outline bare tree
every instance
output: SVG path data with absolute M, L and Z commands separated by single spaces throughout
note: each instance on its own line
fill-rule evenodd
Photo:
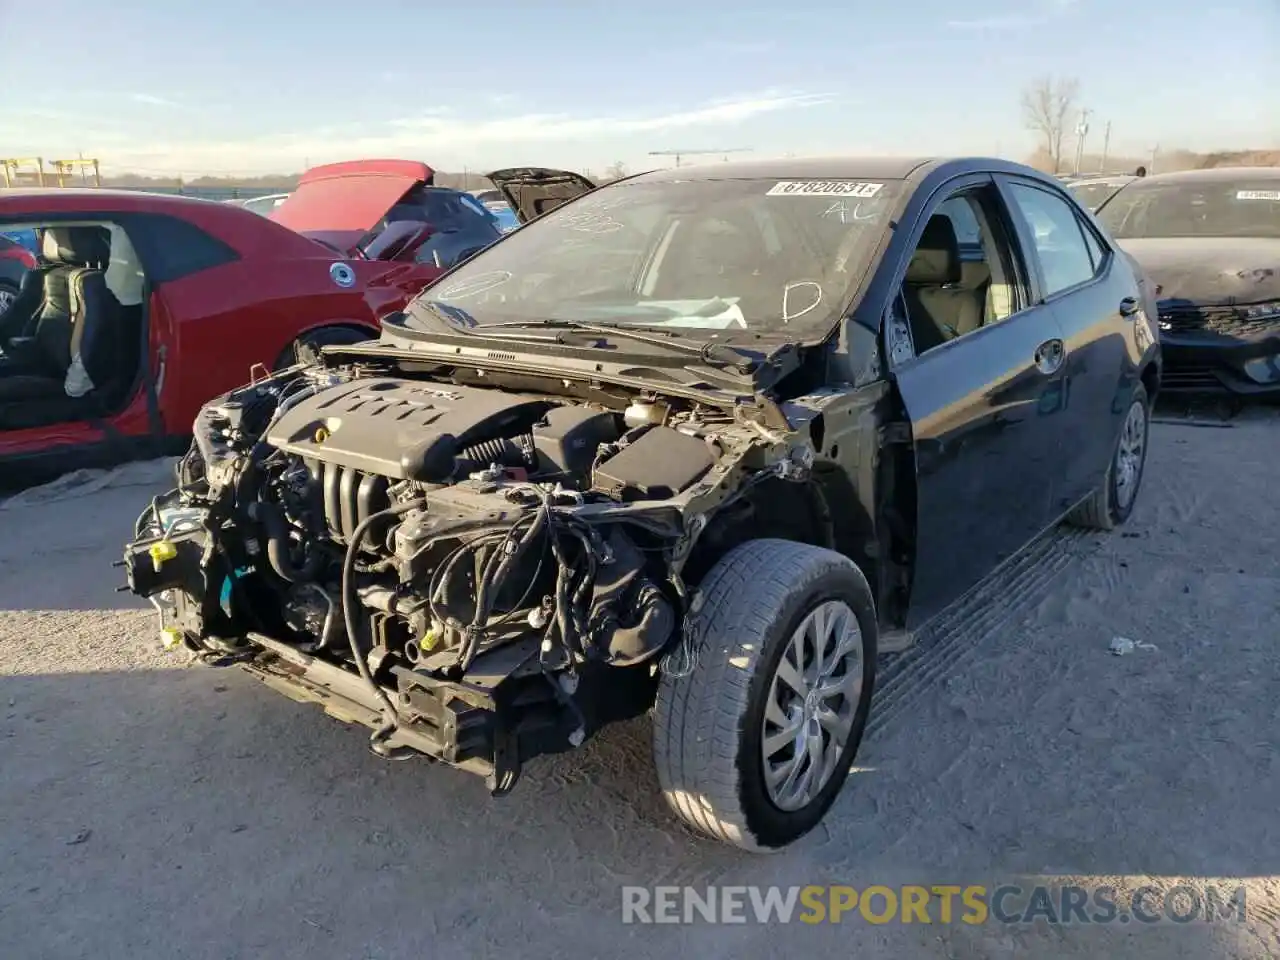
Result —
M 1027 87 L 1022 94 L 1023 119 L 1027 127 L 1038 135 L 1042 151 L 1047 155 L 1055 173 L 1060 172 L 1063 154 L 1063 146 L 1066 134 L 1074 118 L 1079 85 L 1076 79 L 1056 79 L 1050 76 L 1039 79 Z
M 607 167 L 604 172 L 605 179 L 610 181 L 620 179 L 628 174 L 628 169 L 624 162 L 619 160 Z

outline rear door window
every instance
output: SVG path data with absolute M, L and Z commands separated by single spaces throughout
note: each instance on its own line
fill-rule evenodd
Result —
M 1015 182 L 1010 185 L 1010 192 L 1015 206 L 1029 227 L 1036 254 L 1040 263 L 1045 285 L 1044 296 L 1051 296 L 1092 280 L 1097 269 L 1081 225 L 1073 207 L 1067 200 L 1037 186 Z

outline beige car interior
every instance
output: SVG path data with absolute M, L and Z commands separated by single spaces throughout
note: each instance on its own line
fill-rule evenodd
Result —
M 962 260 L 955 224 L 949 216 L 940 212 L 930 217 L 906 270 L 902 290 L 916 355 L 1007 317 L 1013 312 L 1014 298 L 1008 275 L 1007 258 L 1002 256 L 984 212 L 972 203 L 978 221 L 983 260 Z

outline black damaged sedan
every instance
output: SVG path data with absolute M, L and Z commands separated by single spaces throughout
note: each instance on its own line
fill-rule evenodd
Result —
M 1101 531 L 1126 523 L 1140 490 L 1160 363 L 1152 296 L 1132 263 L 1061 184 L 1029 168 L 996 160 L 839 158 L 714 165 L 650 172 L 595 188 L 576 174 L 525 170 L 508 194 L 526 224 L 444 274 L 402 311 L 384 317 L 378 341 L 325 347 L 317 357 L 212 400 L 198 416 L 176 490 L 152 500 L 122 558 L 130 588 L 156 604 L 163 642 L 215 665 L 237 664 L 275 690 L 372 729 L 369 746 L 380 757 L 424 756 L 482 777 L 495 796 L 511 791 L 526 763 L 583 745 L 607 724 L 650 713 L 657 781 L 673 812 L 699 833 L 752 851 L 783 848 L 817 826 L 846 782 L 873 705 L 876 664 L 1060 519 Z
M 1165 364 L 1162 388 L 1169 392 L 1280 396 L 1280 168 L 1220 168 L 1161 174 L 1130 182 L 1099 209 L 1097 215 L 1124 249 L 1139 262 L 1155 285 Z

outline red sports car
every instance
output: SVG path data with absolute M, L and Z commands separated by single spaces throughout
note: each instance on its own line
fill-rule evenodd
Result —
M 0 487 L 21 486 L 76 467 L 97 466 L 184 449 L 200 405 L 247 380 L 254 365 L 271 368 L 292 364 L 300 347 L 354 342 L 376 335 L 378 318 L 399 307 L 444 270 L 434 263 L 400 259 L 367 259 L 356 246 L 339 249 L 236 206 L 187 198 L 100 189 L 0 189 L 0 232 L 36 228 L 43 249 L 39 263 L 25 270 L 20 291 L 0 320 Z M 400 170 L 400 196 L 412 183 L 431 176 L 429 167 Z M 348 208 L 370 212 L 355 196 Z

